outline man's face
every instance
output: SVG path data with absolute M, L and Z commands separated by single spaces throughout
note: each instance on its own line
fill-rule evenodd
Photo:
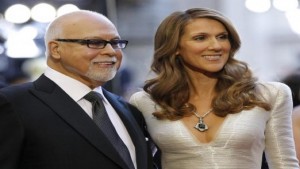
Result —
M 122 59 L 122 53 L 121 49 L 114 48 L 108 43 L 104 48 L 100 49 L 96 49 L 88 47 L 88 45 L 83 43 L 82 44 L 78 43 L 57 41 L 58 47 L 59 58 L 56 63 L 59 64 L 58 71 L 67 75 L 73 78 L 82 82 L 91 87 L 95 87 L 101 85 L 110 80 L 114 77 L 118 70 L 120 66 Z M 58 37 L 61 39 L 81 39 L 85 40 L 89 39 L 94 40 L 104 40 L 108 41 L 121 39 L 118 32 L 113 24 L 109 21 L 105 19 L 94 16 L 86 16 L 81 18 L 77 18 L 77 21 L 72 22 L 64 27 L 64 37 Z

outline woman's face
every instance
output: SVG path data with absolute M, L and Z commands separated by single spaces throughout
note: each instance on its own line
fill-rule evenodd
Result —
M 211 19 L 207 18 L 199 18 L 191 21 L 184 29 L 184 33 L 181 38 L 179 43 L 179 47 L 176 53 L 182 60 L 189 73 L 190 72 L 195 72 L 209 73 L 207 74 L 218 72 L 223 68 L 229 58 L 229 54 L 231 49 L 231 45 L 229 40 L 229 36 L 227 31 L 223 24 L 216 20 Z

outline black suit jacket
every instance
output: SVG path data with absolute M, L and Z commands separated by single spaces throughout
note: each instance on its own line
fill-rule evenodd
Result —
M 75 102 L 58 86 L 44 75 L 32 83 L 28 83 L 20 85 L 7 87 L 0 90 L 0 168 L 3 169 L 128 169 L 124 162 L 104 135 L 79 105 Z M 146 143 L 143 128 L 145 125 L 143 117 L 136 109 L 125 102 L 119 97 L 103 89 L 104 95 L 117 112 L 127 129 L 131 137 L 136 149 L 137 165 L 139 169 L 150 169 L 153 165 L 151 161 L 151 153 Z

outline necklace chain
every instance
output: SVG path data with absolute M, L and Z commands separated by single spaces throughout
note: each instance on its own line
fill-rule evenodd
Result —
M 198 112 L 194 110 L 195 111 L 191 111 L 195 114 L 196 117 L 204 119 L 202 118 L 206 117 L 209 113 L 211 113 L 213 109 L 212 109 L 208 110 L 208 111 L 203 114 L 205 115 L 200 116 Z

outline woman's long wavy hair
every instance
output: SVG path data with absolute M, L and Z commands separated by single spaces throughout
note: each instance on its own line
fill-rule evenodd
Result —
M 175 12 L 168 16 L 159 26 L 155 35 L 154 54 L 154 58 L 151 67 L 151 69 L 157 76 L 151 79 L 147 80 L 143 89 L 150 94 L 151 98 L 163 109 L 152 114 L 159 119 L 164 119 L 177 120 L 190 114 L 195 107 L 194 105 L 187 103 L 189 99 L 189 85 L 190 81 L 187 74 L 184 70 L 182 60 L 177 58 L 176 54 L 181 36 L 183 35 L 185 26 L 195 19 L 200 18 L 208 18 L 216 20 L 223 24 L 226 28 L 229 34 L 231 49 L 229 58 L 223 69 L 218 74 L 218 81 L 214 90 L 219 94 L 213 99 L 212 106 L 213 110 L 216 115 L 223 117 L 230 113 L 237 113 L 246 109 L 251 109 L 256 106 L 262 107 L 267 110 L 271 109 L 270 104 L 263 100 L 256 86 L 257 79 L 253 77 L 252 73 L 249 69 L 246 63 L 237 60 L 233 57 L 240 47 L 241 44 L 239 36 L 236 30 L 229 20 L 220 13 L 214 10 L 205 8 L 195 8 L 184 11 L 186 12 Z

